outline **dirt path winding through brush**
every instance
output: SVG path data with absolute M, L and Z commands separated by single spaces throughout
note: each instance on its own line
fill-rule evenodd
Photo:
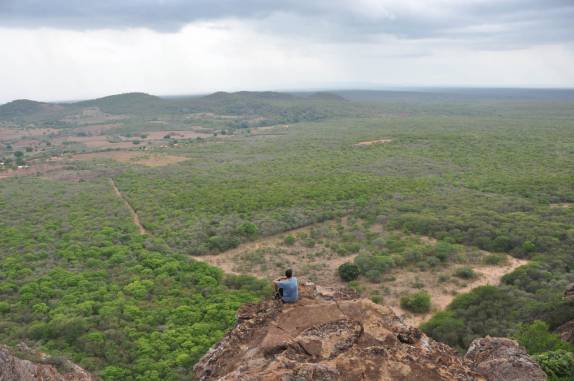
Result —
M 148 233 L 141 223 L 139 217 L 137 213 L 129 203 L 123 196 L 117 187 L 116 183 L 115 182 L 112 178 L 110 178 L 110 182 L 115 193 L 123 202 L 124 204 L 131 214 L 133 223 L 138 227 L 140 235 L 144 235 Z

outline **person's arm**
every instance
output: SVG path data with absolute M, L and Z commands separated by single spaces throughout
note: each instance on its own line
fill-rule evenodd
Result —
M 273 279 L 273 283 L 277 285 L 283 280 L 288 279 L 284 276 L 278 278 L 274 280 Z

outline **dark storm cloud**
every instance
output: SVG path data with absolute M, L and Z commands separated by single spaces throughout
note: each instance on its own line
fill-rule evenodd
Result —
M 571 43 L 574 39 L 574 0 L 506 0 L 434 1 L 350 0 L 119 0 L 80 1 L 76 0 L 0 0 L 0 26 L 11 27 L 53 27 L 63 29 L 90 29 L 143 27 L 165 32 L 174 32 L 190 22 L 234 18 L 247 20 L 256 27 L 271 33 L 339 41 L 363 41 L 387 35 L 405 39 L 434 39 L 463 40 L 481 47 L 504 49 L 546 43 Z

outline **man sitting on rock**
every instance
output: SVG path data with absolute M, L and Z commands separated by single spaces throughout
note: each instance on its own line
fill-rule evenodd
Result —
M 293 272 L 292 269 L 286 269 L 284 277 L 280 277 L 273 281 L 274 286 L 276 291 L 275 296 L 276 299 L 281 299 L 285 303 L 295 303 L 298 299 L 298 283 L 297 278 L 293 276 Z

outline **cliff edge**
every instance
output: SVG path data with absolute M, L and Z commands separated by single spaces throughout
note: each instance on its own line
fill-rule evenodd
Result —
M 469 368 L 451 347 L 431 339 L 417 329 L 407 326 L 389 308 L 341 291 L 327 289 L 307 284 L 302 287 L 301 300 L 294 305 L 285 305 L 277 301 L 265 301 L 259 304 L 245 305 L 238 313 L 238 325 L 230 332 L 200 360 L 194 369 L 195 380 L 203 381 L 257 380 L 261 381 L 316 380 L 348 380 L 487 380 Z

